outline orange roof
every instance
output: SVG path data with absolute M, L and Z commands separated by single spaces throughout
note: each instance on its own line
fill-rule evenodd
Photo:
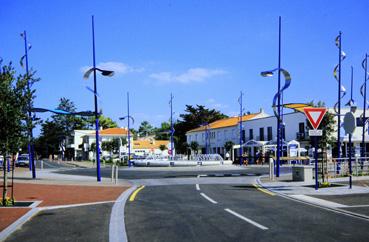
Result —
M 215 121 L 211 123 L 206 127 L 207 126 L 202 126 L 188 131 L 188 133 L 192 132 L 196 132 L 205 130 L 206 128 L 211 129 L 215 129 L 233 126 L 237 125 L 239 122 L 239 118 L 237 115 L 236 117 L 232 117 L 219 120 Z M 242 117 L 242 121 L 246 121 L 254 118 L 261 113 L 256 113 L 252 114 L 245 115 Z
M 169 143 L 169 141 L 167 140 L 157 140 L 153 141 L 147 140 L 137 140 L 133 141 L 133 148 L 136 149 L 159 149 L 160 145 L 165 145 L 166 147 Z
M 105 136 L 117 136 L 128 135 L 128 133 L 127 129 L 123 128 L 110 128 L 102 130 L 99 133 L 100 135 Z

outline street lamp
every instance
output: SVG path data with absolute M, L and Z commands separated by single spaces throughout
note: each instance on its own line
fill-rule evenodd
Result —
M 365 57 L 362 63 L 362 67 L 364 70 L 364 82 L 361 87 L 360 90 L 360 92 L 362 96 L 364 99 L 363 107 L 362 128 L 362 147 L 361 156 L 364 157 L 365 157 L 366 153 L 365 134 L 366 116 L 366 110 L 368 103 L 368 102 L 366 99 L 366 84 L 369 76 L 368 73 L 368 65 L 367 67 L 368 56 L 369 55 L 365 54 Z
M 130 133 L 130 120 L 132 120 L 132 124 L 134 124 L 134 119 L 131 115 L 130 117 L 129 100 L 129 92 L 127 92 L 127 115 L 123 117 L 120 117 L 119 120 L 123 120 L 127 118 L 127 126 L 128 132 L 127 130 L 128 147 L 128 166 L 131 167 L 131 160 L 130 162 L 131 150 Z
M 240 137 L 239 142 L 240 147 L 239 151 L 240 161 L 240 165 L 244 164 L 243 163 L 243 149 L 242 145 L 243 143 L 243 139 L 242 130 L 243 132 L 242 126 L 243 108 L 243 93 L 241 90 L 240 95 L 238 101 L 240 105 L 240 109 L 239 126 L 239 133 Z
M 92 34 L 93 54 L 93 67 L 86 71 L 84 75 L 84 79 L 88 79 L 91 73 L 93 73 L 94 77 L 94 94 L 95 114 L 95 127 L 96 147 L 96 160 L 97 168 L 96 166 L 97 172 L 97 181 L 99 182 L 101 181 L 100 166 L 100 157 L 99 136 L 99 117 L 97 99 L 97 94 L 96 75 L 96 71 L 98 71 L 104 76 L 108 76 L 110 77 L 114 75 L 114 71 L 104 70 L 96 67 L 95 48 L 94 24 L 94 16 L 92 16 Z

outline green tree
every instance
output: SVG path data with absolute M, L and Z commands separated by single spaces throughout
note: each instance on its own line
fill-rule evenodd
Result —
M 176 146 L 176 150 L 180 153 L 186 153 L 185 141 L 186 143 L 186 132 L 195 128 L 196 128 L 205 123 L 210 123 L 220 119 L 227 118 L 227 116 L 218 111 L 214 109 L 208 109 L 204 107 L 206 106 L 200 105 L 193 106 L 191 105 L 186 105 L 185 113 L 180 115 L 180 120 L 176 122 L 174 128 L 175 128 Z
M 156 140 L 169 140 L 170 138 L 170 123 L 168 122 L 162 122 L 160 127 L 154 129 L 155 137 Z
M 162 143 L 159 147 L 159 148 L 162 152 L 167 149 L 167 146 L 163 144 Z
M 232 149 L 232 148 L 234 144 L 232 141 L 227 141 L 226 143 L 225 141 L 224 147 L 227 153 L 228 152 Z
M 99 127 L 103 128 L 104 129 L 113 128 L 117 128 L 118 126 L 118 124 L 110 118 L 105 116 L 101 114 L 100 116 L 99 114 Z M 90 117 L 86 119 L 87 126 L 89 129 L 93 129 L 95 126 L 95 117 L 93 116 Z
M 197 143 L 199 142 L 193 141 L 190 143 L 190 147 L 192 151 L 196 154 L 198 154 L 199 144 Z
M 13 163 L 15 161 L 14 157 L 18 151 L 22 141 L 27 135 L 28 131 L 34 126 L 34 122 L 32 123 L 28 116 L 28 109 L 32 106 L 35 96 L 35 92 L 32 88 L 33 84 L 40 79 L 34 77 L 35 72 L 31 71 L 30 74 L 20 75 L 16 76 L 16 73 L 11 63 L 0 68 L 0 151 L 0 155 L 4 156 L 3 169 L 4 173 L 3 178 L 3 185 L 2 204 L 6 206 L 7 188 L 7 166 L 6 157 L 11 154 Z M 30 140 L 31 144 L 34 140 Z
M 154 134 L 154 127 L 147 121 L 142 121 L 140 125 L 138 131 L 140 134 L 141 135 L 146 136 L 146 137 L 150 135 Z

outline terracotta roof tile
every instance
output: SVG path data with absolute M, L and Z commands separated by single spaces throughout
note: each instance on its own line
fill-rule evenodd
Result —
M 153 141 L 147 140 L 137 140 L 133 141 L 133 148 L 136 149 L 159 149 L 160 145 L 165 145 L 166 147 L 169 143 L 169 141 L 167 140 L 157 140 Z
M 128 133 L 127 129 L 123 128 L 110 128 L 102 130 L 98 133 L 103 136 L 115 135 L 119 136 L 117 135 L 128 135 Z

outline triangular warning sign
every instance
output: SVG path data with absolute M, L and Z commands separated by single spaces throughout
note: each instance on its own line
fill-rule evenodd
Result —
M 317 129 L 319 126 L 324 116 L 327 111 L 327 109 L 325 108 L 312 108 L 308 107 L 310 108 L 305 108 L 303 109 L 306 116 L 310 123 L 313 127 L 315 129 Z

